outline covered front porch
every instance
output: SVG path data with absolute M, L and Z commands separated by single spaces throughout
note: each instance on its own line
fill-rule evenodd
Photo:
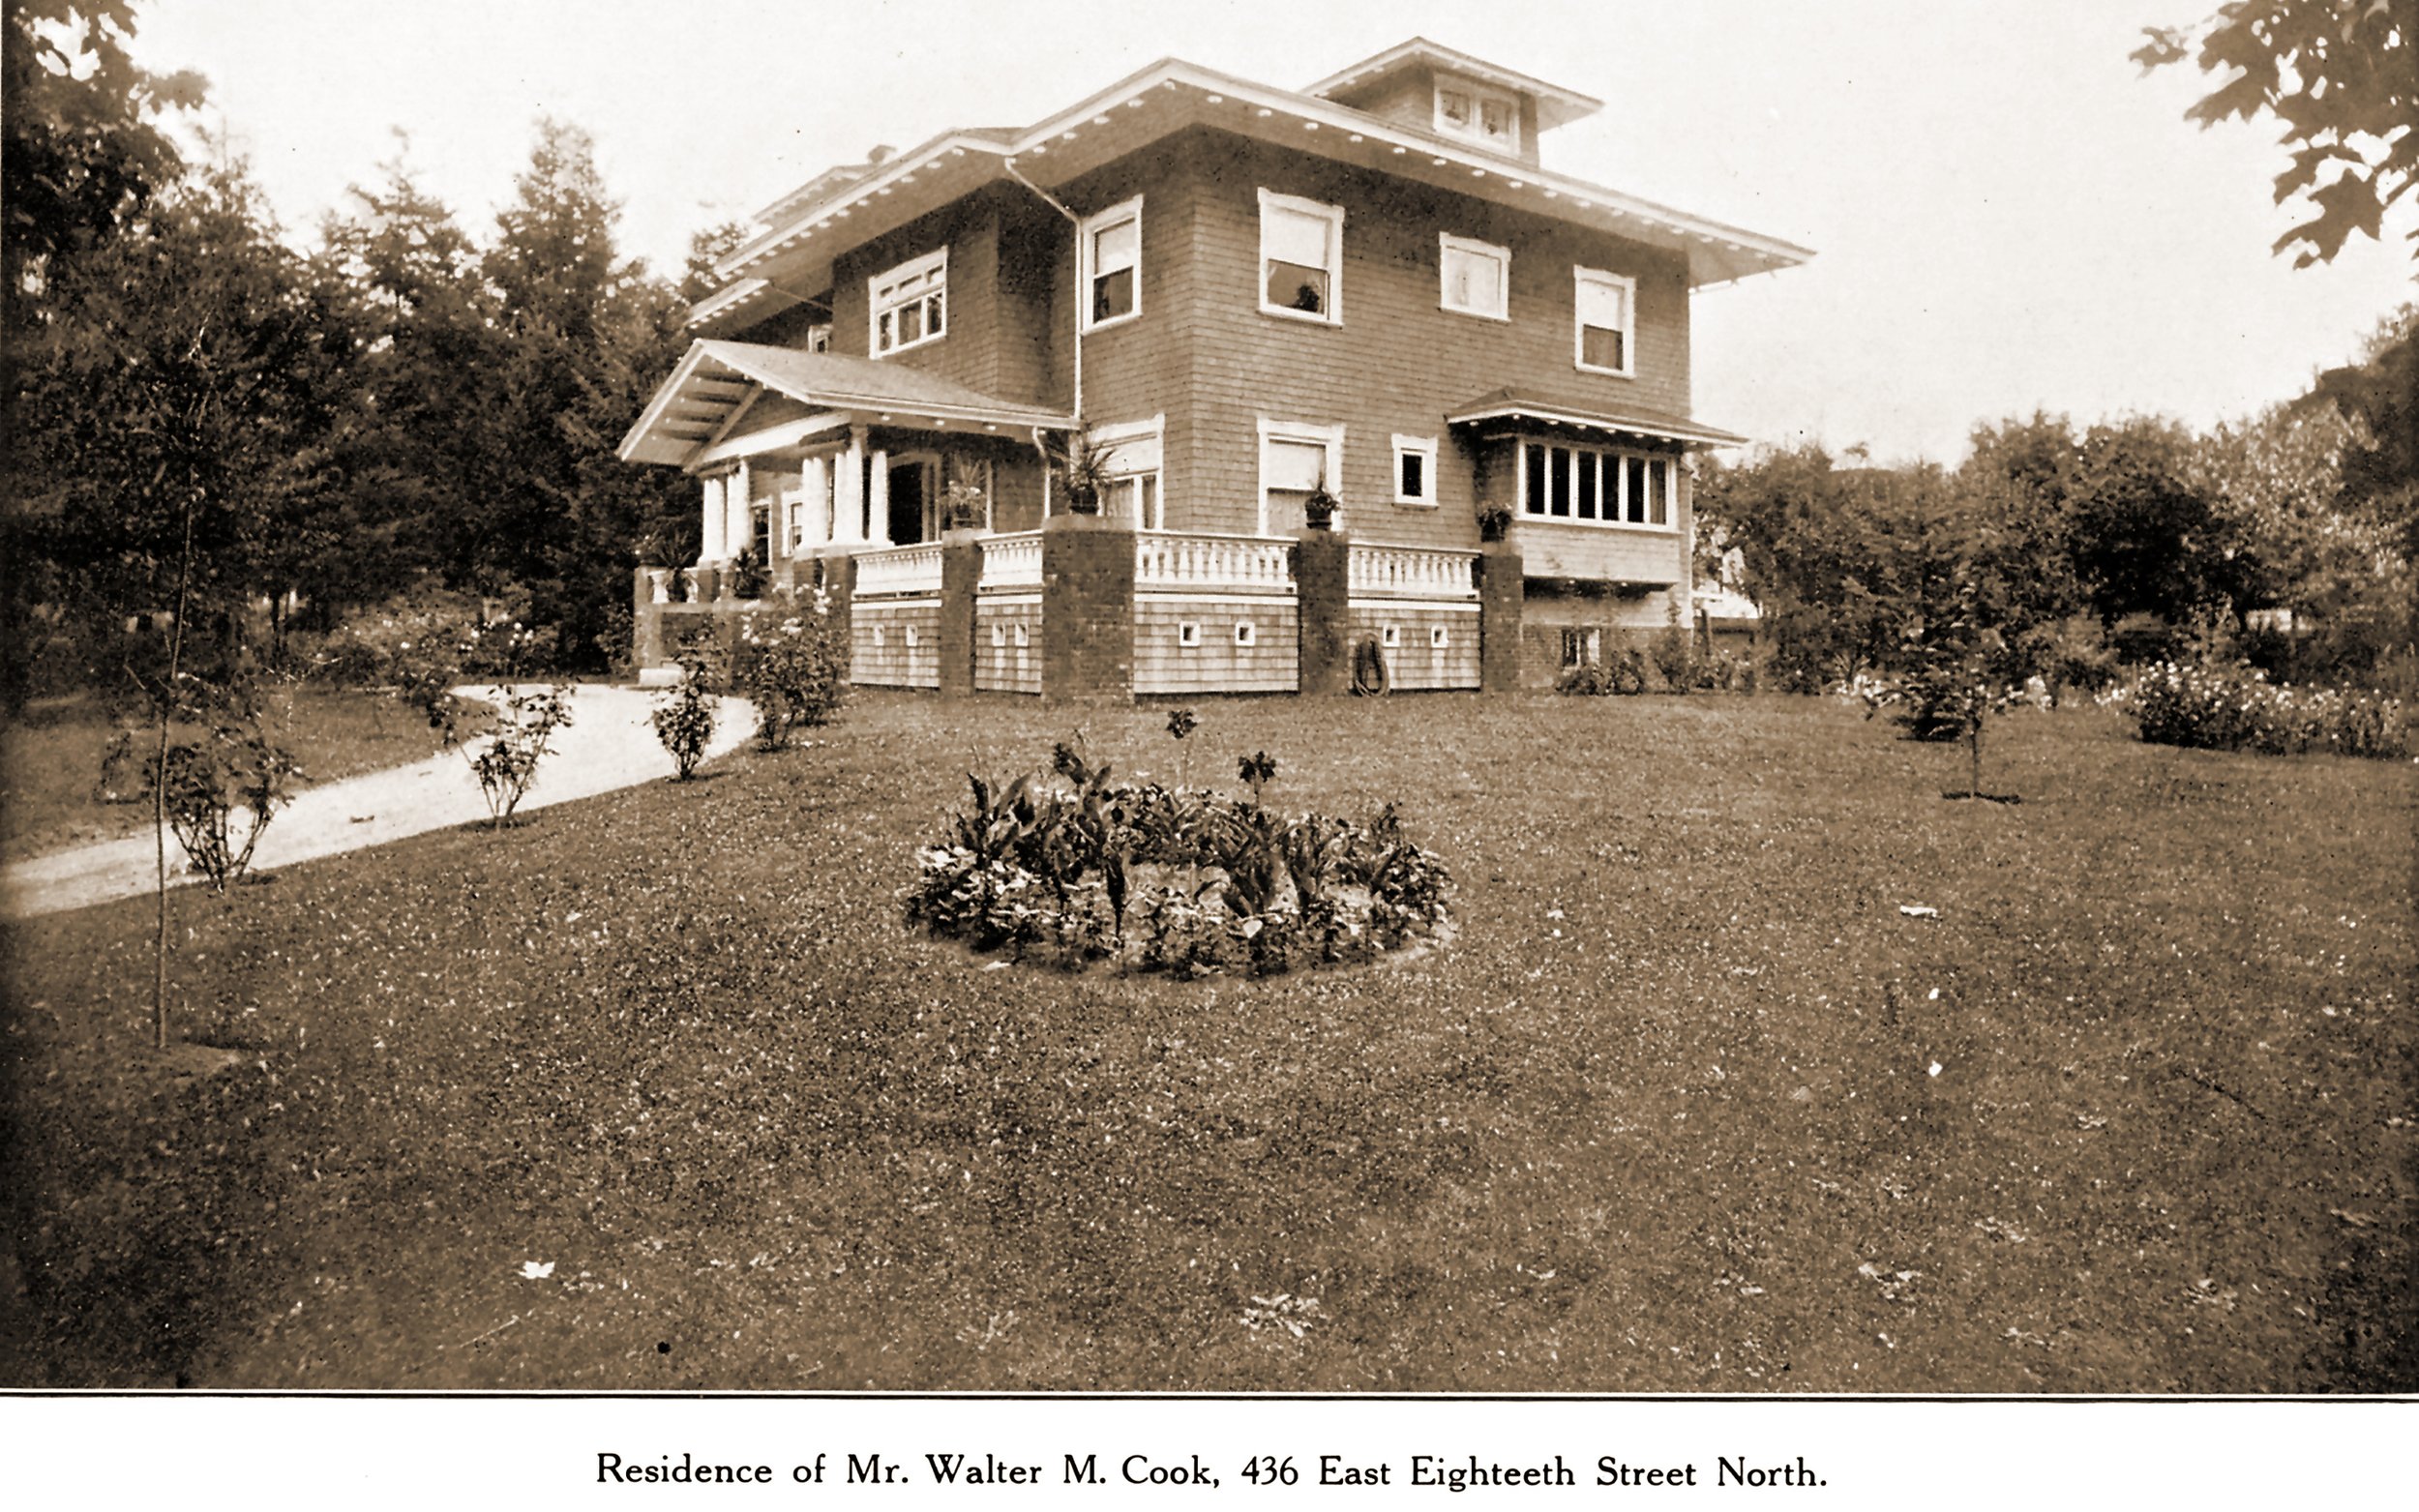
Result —
M 709 604 L 823 580 L 820 561 L 938 542 L 952 524 L 986 534 L 1037 530 L 1045 514 L 1048 471 L 1037 445 L 1045 433 L 1069 428 L 1070 417 L 999 399 L 897 363 L 721 341 L 699 341 L 660 389 L 619 449 L 627 460 L 678 465 L 699 480 L 702 544 L 694 564 L 661 566 L 660 602 Z

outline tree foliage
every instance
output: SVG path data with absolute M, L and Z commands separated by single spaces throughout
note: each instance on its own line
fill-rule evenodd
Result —
M 2203 73 L 2226 77 L 2186 113 L 2202 127 L 2267 114 L 2282 124 L 2290 163 L 2275 180 L 2276 203 L 2301 198 L 2314 214 L 2281 236 L 2273 251 L 2297 248 L 2296 268 L 2332 260 L 2354 230 L 2377 239 L 2384 213 L 2419 180 L 2419 0 L 2234 0 L 2195 25 L 2146 28 L 2147 43 L 2132 55 L 2146 71 L 2193 60 Z

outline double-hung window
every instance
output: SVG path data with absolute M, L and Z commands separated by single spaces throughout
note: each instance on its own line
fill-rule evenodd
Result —
M 1259 425 L 1261 448 L 1261 534 L 1291 537 L 1306 526 L 1306 503 L 1313 492 L 1324 489 L 1332 494 L 1338 486 L 1344 431 L 1342 426 L 1323 427 L 1263 418 Z M 1333 529 L 1344 529 L 1340 509 L 1330 523 Z
M 1140 314 L 1141 197 L 1136 196 L 1084 221 L 1081 241 L 1087 300 L 1084 324 L 1088 331 Z
M 1162 472 L 1164 415 L 1144 422 L 1093 428 L 1090 438 L 1106 455 L 1107 483 L 1100 499 L 1102 517 L 1128 522 L 1143 531 L 1157 531 L 1165 528 Z
M 869 280 L 871 327 L 869 348 L 876 358 L 940 340 L 945 333 L 945 294 L 948 249 L 944 248 L 893 268 Z
M 1676 521 L 1677 460 L 1669 456 L 1531 440 L 1520 447 L 1519 482 L 1523 517 L 1568 522 L 1672 528 Z
M 1508 302 L 1509 254 L 1507 248 L 1444 233 L 1440 236 L 1441 305 L 1444 310 L 1501 320 L 1508 319 Z
M 1341 207 L 1277 193 L 1260 190 L 1262 280 L 1260 307 L 1265 312 L 1340 325 L 1340 273 L 1344 213 Z
M 1392 436 L 1396 504 L 1434 505 L 1437 501 L 1435 474 L 1438 449 L 1436 438 L 1397 434 Z
M 1635 280 L 1583 267 L 1575 269 L 1575 362 L 1581 371 L 1627 376 L 1634 372 L 1634 322 Z

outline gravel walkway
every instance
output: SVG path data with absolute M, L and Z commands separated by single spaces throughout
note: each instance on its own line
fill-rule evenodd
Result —
M 305 789 L 276 815 L 254 859 L 254 870 L 266 871 L 486 818 L 489 813 L 463 751 L 456 748 L 413 763 Z M 673 768 L 646 719 L 653 706 L 652 693 L 602 684 L 573 688 L 574 723 L 553 737 L 554 752 L 542 763 L 535 785 L 521 805 L 522 813 L 670 776 Z M 154 837 L 148 828 L 137 836 L 82 846 L 9 865 L 0 875 L 0 915 L 22 919 L 147 893 L 154 884 Z M 708 756 L 726 754 L 753 736 L 754 711 L 743 698 L 724 697 Z M 171 836 L 168 852 L 171 886 L 197 881 Z M 467 697 L 486 698 L 493 691 L 483 686 L 456 690 Z

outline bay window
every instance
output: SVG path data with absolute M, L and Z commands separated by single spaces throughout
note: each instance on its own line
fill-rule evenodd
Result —
M 1592 446 L 1532 440 L 1522 444 L 1519 453 L 1519 486 L 1523 518 L 1604 525 L 1630 525 L 1668 529 L 1676 526 L 1677 459 L 1668 455 L 1647 454 Z

